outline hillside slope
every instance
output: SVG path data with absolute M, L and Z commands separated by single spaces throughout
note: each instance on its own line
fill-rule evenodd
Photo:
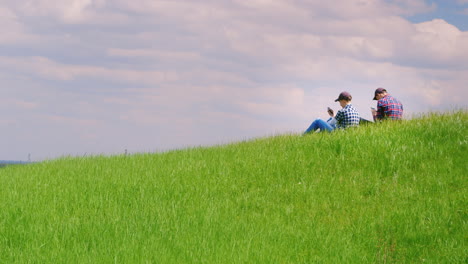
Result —
M 141 154 L 128 156 L 69 158 L 22 166 L 7 167 L 0 170 L 0 262 L 77 263 L 360 263 L 464 263 L 468 254 L 466 245 L 467 223 L 466 174 L 467 170 L 468 112 L 426 115 L 413 120 L 396 123 L 387 123 L 328 133 L 318 133 L 305 136 L 295 135 L 282 135 L 209 148 L 193 148 L 158 154 Z

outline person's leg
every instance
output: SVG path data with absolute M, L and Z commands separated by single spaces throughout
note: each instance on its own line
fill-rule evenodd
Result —
M 319 129 L 322 131 L 326 131 L 331 132 L 333 129 L 328 123 L 321 119 L 316 119 L 309 127 L 304 133 L 305 134 L 309 133 L 318 129 Z

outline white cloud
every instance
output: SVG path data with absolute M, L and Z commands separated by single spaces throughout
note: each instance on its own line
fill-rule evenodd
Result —
M 233 138 L 259 136 L 282 131 L 301 131 L 316 117 L 326 117 L 325 107 L 339 108 L 333 101 L 340 91 L 347 90 L 353 94 L 353 102 L 368 119 L 368 109 L 374 102 L 370 99 L 375 87 L 383 86 L 404 102 L 407 113 L 465 103 L 459 100 L 468 96 L 466 87 L 468 72 L 468 34 L 443 20 L 434 20 L 414 25 L 402 16 L 434 11 L 435 5 L 422 0 L 338 0 L 331 2 L 316 0 L 256 0 L 252 1 L 202 0 L 198 1 L 108 0 L 45 0 L 23 1 L 4 0 L 0 9 L 1 35 L 0 75 L 2 98 L 0 107 L 4 111 L 16 110 L 14 130 L 11 119 L 0 119 L 0 127 L 6 136 L 20 135 L 26 137 L 31 128 L 39 130 L 44 142 L 52 142 L 59 137 L 62 143 L 75 151 L 117 151 L 126 147 L 143 150 L 148 146 L 175 147 L 194 144 L 223 142 Z M 71 138 L 80 138 L 82 142 L 66 143 Z M 56 148 L 55 154 L 68 149 Z M 26 148 L 14 148 L 19 153 Z
M 105 0 L 70 0 L 66 1 L 54 0 L 36 0 L 34 1 L 29 1 L 16 4 L 17 9 L 19 12 L 28 16 L 38 16 L 43 17 L 52 16 L 66 23 L 79 23 L 85 21 L 89 15 L 88 11 L 94 8 L 99 8 L 104 6 Z
M 21 109 L 22 110 L 33 110 L 37 108 L 38 107 L 38 103 L 33 101 L 24 100 L 11 98 L 4 98 L 2 99 L 1 100 L 1 104 L 6 108 L 14 109 L 17 110 Z
M 172 82 L 177 80 L 178 74 L 174 72 L 152 71 L 143 71 L 120 69 L 112 69 L 101 67 L 81 65 L 70 65 L 59 63 L 44 57 L 30 57 L 22 58 L 0 57 L 0 67 L 9 68 L 14 69 L 25 74 L 30 74 L 50 80 L 71 81 L 81 78 L 99 78 L 111 81 L 123 81 L 133 83 L 154 84 L 158 84 L 162 82 Z
M 166 51 L 150 49 L 122 49 L 110 48 L 107 52 L 110 56 L 125 57 L 133 58 L 135 57 L 140 58 L 163 59 L 181 61 L 191 60 L 193 61 L 201 59 L 201 55 L 195 52 L 173 51 Z
M 468 32 L 462 32 L 454 26 L 449 24 L 445 21 L 440 19 L 436 19 L 431 21 L 414 25 L 417 31 L 413 36 L 408 36 L 408 42 L 402 42 L 403 46 L 399 50 L 401 55 L 408 56 L 416 62 L 420 61 L 424 63 L 429 67 L 437 66 L 435 67 L 449 67 L 454 66 L 468 69 L 468 50 L 464 47 L 468 47 Z M 425 65 L 420 64 L 420 66 L 425 67 Z
M 14 12 L 8 8 L 4 7 L 0 7 L 0 28 L 2 33 L 0 36 L 0 44 L 13 44 L 22 41 L 26 41 L 31 38 L 25 32 L 24 26 L 18 21 L 18 18 Z

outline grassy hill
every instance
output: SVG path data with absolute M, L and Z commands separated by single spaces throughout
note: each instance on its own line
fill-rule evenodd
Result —
M 465 110 L 446 114 L 429 114 L 409 121 L 379 124 L 331 133 L 318 133 L 305 136 L 295 135 L 282 135 L 215 147 L 186 149 L 157 154 L 104 157 L 66 158 L 28 165 L 7 167 L 0 170 L 0 263 L 466 263 L 468 255 L 467 244 L 467 180 L 468 114 Z

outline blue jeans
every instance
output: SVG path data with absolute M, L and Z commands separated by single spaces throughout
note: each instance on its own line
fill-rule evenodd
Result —
M 320 129 L 320 131 L 326 131 L 331 132 L 334 128 L 329 124 L 325 121 L 321 119 L 316 119 L 316 120 L 312 122 L 312 123 L 309 127 L 304 133 L 305 134 L 309 133 L 318 129 Z

